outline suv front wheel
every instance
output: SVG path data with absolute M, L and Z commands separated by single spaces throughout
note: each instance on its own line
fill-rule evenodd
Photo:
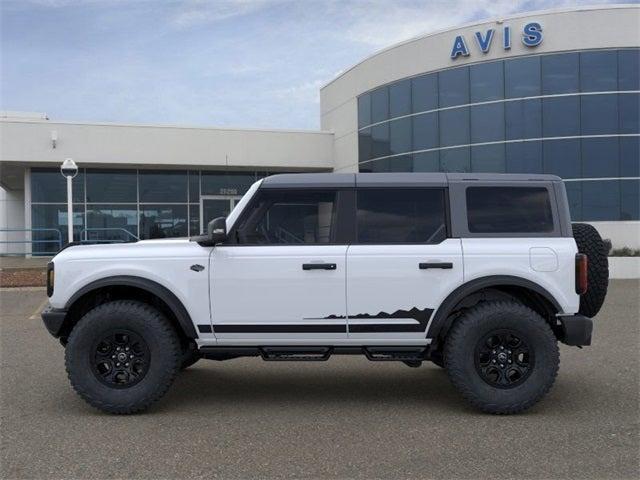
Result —
M 72 386 L 81 397 L 91 405 L 106 412 L 121 414 L 128 414 L 142 411 L 163 396 L 170 386 L 180 368 L 182 357 L 179 339 L 171 324 L 158 310 L 144 303 L 130 300 L 122 300 L 102 304 L 87 312 L 74 327 L 69 337 L 65 352 L 66 368 Z
M 554 382 L 559 366 L 559 351 L 556 338 L 546 321 L 534 311 L 517 302 L 501 301 L 482 303 L 470 309 L 458 319 L 449 332 L 445 344 L 445 367 L 453 384 L 472 405 L 487 413 L 508 414 L 524 411 L 539 401 L 550 389 Z

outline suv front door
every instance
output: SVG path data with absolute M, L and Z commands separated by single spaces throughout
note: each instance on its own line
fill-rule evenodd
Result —
M 366 188 L 362 187 L 356 191 L 356 242 L 349 247 L 347 257 L 347 307 L 349 340 L 360 344 L 399 343 L 424 344 L 429 320 L 446 295 L 463 282 L 462 248 L 460 239 L 448 238 L 446 188 Z
M 338 223 L 340 193 L 336 190 L 264 190 L 259 191 L 238 220 L 238 225 L 229 232 L 229 242 L 214 248 L 211 257 L 211 312 L 214 332 L 219 343 L 276 344 L 290 345 L 300 343 L 330 344 L 347 338 L 346 326 L 345 269 L 347 244 L 338 242 Z

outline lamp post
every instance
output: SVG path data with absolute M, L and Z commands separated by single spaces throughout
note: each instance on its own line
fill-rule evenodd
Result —
M 68 243 L 73 242 L 73 208 L 72 185 L 72 179 L 78 174 L 78 168 L 72 158 L 65 159 L 60 168 L 62 175 L 66 178 L 67 184 L 67 208 L 68 230 Z

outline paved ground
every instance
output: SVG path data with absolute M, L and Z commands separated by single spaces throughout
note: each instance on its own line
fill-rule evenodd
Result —
M 219 363 L 201 362 L 178 378 L 168 395 L 147 414 L 127 417 L 108 416 L 90 408 L 72 392 L 63 369 L 63 349 L 47 334 L 36 313 L 45 298 L 43 290 L 1 291 L 1 457 L 1 478 L 276 478 L 617 478 L 639 478 L 639 459 L 639 282 L 614 280 L 606 306 L 598 319 L 594 346 L 580 350 L 563 346 L 561 371 L 552 393 L 527 414 L 505 417 L 482 415 L 466 407 L 451 386 L 442 370 L 428 365 L 416 370 L 394 363 L 372 363 L 357 357 L 335 357 L 327 363 L 266 363 L 254 358 Z

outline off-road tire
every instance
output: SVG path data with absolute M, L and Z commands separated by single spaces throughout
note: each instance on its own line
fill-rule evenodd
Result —
M 446 337 L 444 358 L 446 371 L 453 384 L 470 404 L 484 412 L 496 414 L 512 414 L 525 411 L 539 401 L 551 388 L 555 380 L 559 366 L 559 351 L 556 338 L 546 321 L 534 311 L 517 302 L 511 301 L 482 302 L 465 312 L 454 324 Z M 524 378 L 523 382 L 509 388 L 501 388 L 490 385 L 481 376 L 476 367 L 475 351 L 477 346 L 487 334 L 500 329 L 507 329 L 515 331 L 525 339 L 534 352 L 534 362 L 528 377 Z
M 606 246 L 597 230 L 589 224 L 577 223 L 572 225 L 574 238 L 576 242 L 579 252 L 587 255 L 587 265 L 588 287 L 586 292 L 580 297 L 580 304 L 579 313 L 591 318 L 595 316 L 600 310 L 604 302 L 607 293 L 609 273 L 608 266 L 608 254 Z
M 183 350 L 181 356 L 181 361 L 180 370 L 184 370 L 188 368 L 196 363 L 202 358 L 195 346 L 191 345 L 187 345 Z
M 99 305 L 85 314 L 74 327 L 69 337 L 65 352 L 65 363 L 68 376 L 73 388 L 87 403 L 105 412 L 117 414 L 130 414 L 140 412 L 146 409 L 166 393 L 178 372 L 181 360 L 181 350 L 178 336 L 169 321 L 157 310 L 148 304 L 131 300 L 120 300 Z M 149 354 L 149 363 L 147 372 L 138 383 L 126 388 L 110 387 L 99 380 L 92 367 L 91 362 L 96 342 L 115 329 L 125 329 L 134 333 L 145 341 Z

